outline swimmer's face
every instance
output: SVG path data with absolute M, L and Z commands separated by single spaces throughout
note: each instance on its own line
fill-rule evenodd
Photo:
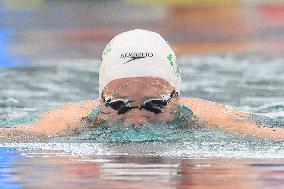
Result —
M 102 98 L 101 102 L 105 104 L 101 118 L 102 120 L 109 121 L 121 120 L 130 124 L 139 125 L 161 121 L 169 121 L 174 119 L 174 115 L 178 105 L 178 97 L 175 92 L 175 89 L 166 81 L 162 79 L 153 77 L 137 77 L 131 78 L 120 79 L 112 81 L 106 86 L 102 92 Z M 162 104 L 162 106 L 158 106 L 151 104 L 145 104 L 145 102 L 160 102 L 164 99 L 168 100 L 168 104 Z M 159 101 L 150 101 L 155 99 Z M 107 102 L 113 103 L 108 105 Z M 128 104 L 126 109 L 125 104 Z

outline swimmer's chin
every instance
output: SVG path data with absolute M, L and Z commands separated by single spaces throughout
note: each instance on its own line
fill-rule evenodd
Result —
M 143 117 L 139 118 L 135 117 L 137 118 L 132 118 L 124 119 L 123 122 L 129 125 L 135 126 L 139 126 L 150 125 L 160 123 L 167 123 L 171 120 L 167 121 L 163 120 L 158 120 L 148 119 L 148 117 Z
M 126 123 L 132 125 L 138 126 L 142 126 L 146 124 L 149 124 L 149 121 L 144 118 L 128 118 L 123 121 Z

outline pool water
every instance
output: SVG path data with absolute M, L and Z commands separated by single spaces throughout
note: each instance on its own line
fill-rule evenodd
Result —
M 5 139 L 1 145 L 1 185 L 13 188 L 54 188 L 58 186 L 65 188 L 126 188 L 173 188 L 212 187 L 212 182 L 216 188 L 232 187 L 238 184 L 245 188 L 269 188 L 281 185 L 284 151 L 284 143 L 235 136 L 221 132 L 202 129 L 187 129 L 161 124 L 144 126 L 143 129 L 128 128 L 118 124 L 106 129 L 90 129 L 75 136 L 51 138 L 47 143 L 5 143 Z M 198 97 L 234 106 L 243 111 L 249 111 L 270 117 L 277 121 L 280 127 L 284 125 L 284 91 L 283 87 L 284 81 L 284 69 L 281 59 L 267 59 L 263 62 L 261 55 L 257 56 L 260 60 L 253 63 L 250 57 L 239 54 L 226 54 L 181 56 L 179 61 L 183 77 L 183 97 Z M 46 62 L 2 69 L 1 76 L 8 82 L 1 85 L 1 126 L 5 127 L 21 123 L 29 123 L 39 118 L 41 113 L 64 104 L 67 100 L 71 102 L 97 98 L 98 61 L 93 60 L 69 61 L 58 61 L 50 60 Z M 269 68 L 263 69 L 269 61 Z
M 59 151 L 56 152 L 54 151 L 18 152 L 12 151 L 8 152 L 9 156 L 22 156 L 22 158 L 14 160 L 12 166 L 8 161 L 6 166 L 10 169 L 4 173 L 7 175 L 13 175 L 13 177 L 5 177 L 4 184 L 9 188 L 56 188 L 60 186 L 60 188 L 235 188 L 236 185 L 239 188 L 279 188 L 283 187 L 283 160 L 274 160 L 268 159 L 264 160 L 248 159 L 199 159 L 175 158 L 150 156 L 146 157 L 128 156 L 87 156 L 81 157 L 68 155 Z M 1 182 L 3 185 L 3 178 Z
M 269 124 L 279 127 L 284 127 L 284 84 L 283 5 L 275 0 L 273 4 L 258 3 L 239 6 L 200 6 L 176 4 L 138 4 L 115 1 L 62 1 L 62 2 L 34 0 L 29 4 L 2 0 L 0 6 L 0 33 L 0 127 L 11 127 L 19 124 L 30 123 L 39 119 L 42 113 L 65 104 L 98 98 L 98 70 L 100 61 L 99 56 L 104 46 L 113 35 L 130 28 L 144 28 L 161 32 L 171 43 L 178 55 L 178 60 L 183 81 L 182 96 L 188 98 L 200 98 L 232 106 L 242 111 L 252 112 L 259 116 L 266 116 Z M 10 189 L 55 188 L 182 188 L 284 188 L 284 143 L 250 137 L 243 137 L 217 131 L 198 128 L 192 129 L 179 128 L 176 124 L 168 125 L 161 123 L 137 129 L 115 122 L 110 128 L 89 129 L 75 136 L 55 137 L 41 143 L 28 141 L 18 142 L 12 138 L 0 138 L 0 188 Z

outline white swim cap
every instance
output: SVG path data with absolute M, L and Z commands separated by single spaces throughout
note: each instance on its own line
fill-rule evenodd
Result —
M 180 93 L 181 85 L 181 80 L 175 54 L 166 41 L 157 33 L 144 30 L 137 29 L 121 33 L 112 39 L 106 46 L 102 55 L 102 61 L 99 72 L 99 89 L 100 95 L 106 85 L 111 81 L 117 79 L 133 77 L 158 77 L 167 81 L 174 87 L 178 93 Z

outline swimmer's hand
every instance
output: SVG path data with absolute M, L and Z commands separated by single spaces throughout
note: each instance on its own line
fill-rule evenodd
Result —
M 200 122 L 204 125 L 208 127 L 243 136 L 251 136 L 264 139 L 268 139 L 280 141 L 284 141 L 284 128 L 272 128 L 264 123 L 257 123 L 253 118 L 250 113 L 237 111 L 237 110 L 231 107 L 216 103 L 200 99 L 180 99 L 180 104 L 184 104 L 188 106 L 192 109 L 194 115 L 198 120 Z
M 91 111 L 91 110 L 99 105 L 99 101 L 89 102 L 91 101 L 87 101 L 79 104 L 65 104 L 62 108 L 51 110 L 43 114 L 39 121 L 28 125 L 21 125 L 8 129 L 9 133 L 16 132 L 29 133 L 33 133 L 48 136 L 46 137 L 51 137 L 63 135 L 71 135 L 77 132 L 82 128 L 87 126 L 81 121 L 83 117 L 87 116 Z

